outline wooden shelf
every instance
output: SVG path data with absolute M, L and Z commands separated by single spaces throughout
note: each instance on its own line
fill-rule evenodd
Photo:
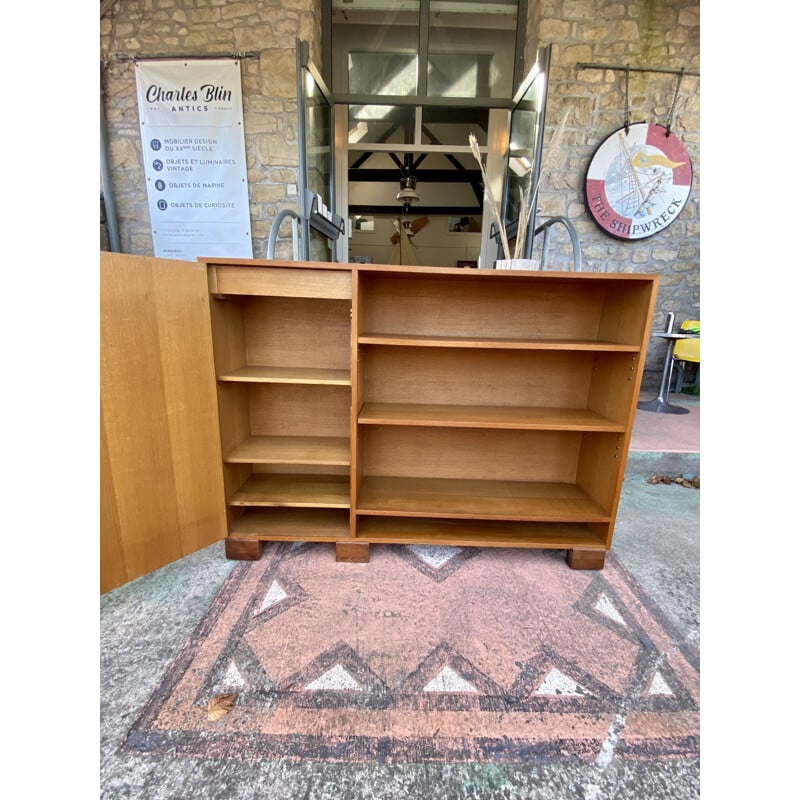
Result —
M 304 541 L 336 541 L 349 538 L 349 512 L 335 509 L 309 509 L 277 508 L 275 509 L 248 509 L 231 524 L 229 532 L 230 537 L 250 539 Z
M 601 341 L 586 340 L 506 338 L 420 335 L 381 333 L 370 333 L 358 335 L 358 343 L 373 345 L 423 347 L 481 349 L 563 350 L 572 351 L 622 352 L 639 352 L 640 346 Z
M 228 501 L 229 506 L 288 507 L 301 508 L 349 508 L 349 476 L 329 476 L 321 475 L 253 473 Z
M 348 466 L 350 462 L 350 443 L 347 437 L 283 436 L 252 436 L 225 455 L 224 461 L 228 463 L 306 465 L 335 466 Z
M 591 530 L 589 525 L 576 523 L 546 523 L 434 519 L 397 517 L 359 517 L 356 539 L 373 543 L 416 544 L 420 543 L 457 546 L 526 547 L 561 549 L 583 546 L 599 548 L 604 546 L 603 539 Z
M 524 408 L 493 406 L 475 406 L 393 403 L 364 403 L 358 418 L 359 424 L 372 424 L 477 428 L 619 432 L 624 431 L 625 426 L 586 409 L 530 407 Z
M 561 483 L 481 480 L 379 477 L 366 477 L 362 480 L 357 503 L 356 514 L 387 516 L 430 517 L 457 519 L 586 522 L 610 522 L 610 515 L 575 484 Z
M 238 369 L 229 371 L 218 376 L 218 380 L 224 382 L 257 383 L 302 384 L 315 385 L 332 385 L 351 386 L 351 380 L 349 370 L 287 367 L 253 366 L 246 366 Z

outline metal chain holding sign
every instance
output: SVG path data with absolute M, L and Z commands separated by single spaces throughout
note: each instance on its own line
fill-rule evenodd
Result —
M 625 133 L 628 135 L 630 126 L 630 117 L 629 94 L 629 86 L 630 66 L 629 64 L 625 66 L 625 101 L 624 124 Z
M 665 127 L 666 129 L 666 136 L 669 137 L 672 131 L 672 126 L 674 114 L 679 94 L 681 84 L 684 74 L 684 70 L 681 68 L 678 78 L 672 104 L 668 114 Z

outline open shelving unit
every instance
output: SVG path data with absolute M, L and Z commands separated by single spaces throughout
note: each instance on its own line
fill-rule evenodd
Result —
M 350 355 L 352 275 L 349 270 L 257 268 L 238 261 L 224 265 L 208 264 L 211 319 L 223 464 L 222 469 L 228 520 L 227 555 L 237 557 L 265 539 L 337 541 L 350 535 L 350 430 L 351 384 Z
M 284 262 L 208 262 L 226 501 L 229 521 L 228 555 L 237 558 L 258 558 L 262 542 L 277 539 L 335 541 L 338 560 L 367 561 L 370 543 L 413 543 L 565 549 L 571 567 L 601 569 L 611 541 L 657 288 L 657 277 L 648 275 L 554 273 Z

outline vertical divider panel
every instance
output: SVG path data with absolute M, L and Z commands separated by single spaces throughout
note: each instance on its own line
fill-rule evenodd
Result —
M 357 267 L 353 265 L 352 274 L 351 325 L 350 332 L 351 352 L 351 384 L 350 465 L 350 537 L 355 538 L 357 531 L 357 504 L 360 485 L 360 471 L 361 465 L 358 417 L 362 401 L 362 372 L 360 366 L 360 354 L 358 342 L 361 314 L 361 290 L 360 273 Z

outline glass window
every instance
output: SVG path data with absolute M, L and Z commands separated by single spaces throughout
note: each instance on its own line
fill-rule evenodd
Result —
M 348 144 L 369 143 L 414 144 L 414 107 L 408 106 L 374 105 L 349 105 Z
M 474 134 L 480 146 L 486 146 L 488 139 L 488 130 L 489 110 L 484 108 L 438 107 L 422 107 L 422 144 L 467 146 L 469 142 L 469 133 Z
M 513 96 L 513 87 L 519 3 L 515 0 L 430 0 L 426 41 L 420 41 L 420 0 L 332 0 L 332 86 L 335 93 L 410 96 L 418 94 L 420 69 L 427 80 L 427 97 L 493 98 Z M 419 53 L 427 54 L 427 64 L 419 63 Z
M 332 90 L 338 93 L 414 96 L 417 92 L 419 40 L 419 0 L 332 0 L 332 31 L 333 61 Z
M 428 96 L 455 97 L 476 97 L 487 98 L 512 95 L 518 7 L 518 0 L 498 0 L 488 3 L 478 0 L 431 0 L 430 10 L 427 75 L 428 83 Z
M 417 54 L 377 52 L 362 52 L 350 51 L 348 55 L 348 93 L 368 95 L 389 95 L 406 96 L 415 95 L 417 91 Z

